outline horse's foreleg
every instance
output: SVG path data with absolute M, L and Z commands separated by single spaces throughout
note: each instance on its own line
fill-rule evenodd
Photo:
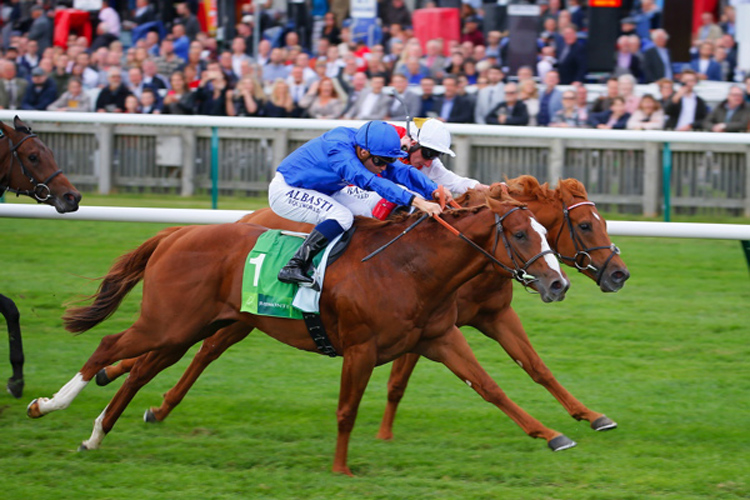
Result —
M 100 369 L 122 359 L 137 357 L 144 353 L 164 346 L 159 345 L 160 340 L 157 335 L 150 335 L 150 330 L 136 326 L 144 320 L 141 318 L 130 328 L 120 333 L 103 337 L 99 345 L 92 355 L 77 374 L 51 398 L 39 398 L 32 401 L 27 408 L 27 415 L 32 418 L 38 418 L 51 412 L 67 408 L 70 404 Z M 154 331 L 159 331 L 157 327 Z
M 603 414 L 590 410 L 565 389 L 557 380 L 533 348 L 518 316 L 512 308 L 508 307 L 494 316 L 483 319 L 474 325 L 485 335 L 496 340 L 519 366 L 526 371 L 533 380 L 544 387 L 554 396 L 573 418 L 590 422 L 591 428 L 598 430 L 606 430 L 614 428 L 618 425 Z
M 379 439 L 388 440 L 393 438 L 393 425 L 397 409 L 406 389 L 410 377 L 420 357 L 418 354 L 408 353 L 395 360 L 392 364 L 392 368 L 388 383 L 387 405 L 381 423 L 377 437 Z
M 133 366 L 128 377 L 105 409 L 94 422 L 94 427 L 91 437 L 82 443 L 79 450 L 98 449 L 104 437 L 109 433 L 120 416 L 137 392 L 155 376 L 161 371 L 178 361 L 184 354 L 190 346 L 177 346 L 150 352 L 139 357 Z
M 123 360 L 115 365 L 111 365 L 104 368 L 99 371 L 96 376 L 96 384 L 100 386 L 105 386 L 130 371 L 135 363 L 137 358 L 132 358 Z
M 163 421 L 182 400 L 195 382 L 209 364 L 215 360 L 230 347 L 243 339 L 248 335 L 252 328 L 246 324 L 238 322 L 221 329 L 209 338 L 205 339 L 201 347 L 194 357 L 186 371 L 176 385 L 165 394 L 160 408 L 150 408 L 144 417 L 148 422 Z
M 342 370 L 339 402 L 337 411 L 338 433 L 333 468 L 334 472 L 349 475 L 353 475 L 347 464 L 348 445 L 360 402 L 376 363 L 377 358 L 376 347 L 368 344 L 351 347 L 344 352 L 344 358 Z
M 8 392 L 16 398 L 21 398 L 24 386 L 23 373 L 23 369 L 24 359 L 20 323 L 20 314 L 18 309 L 14 302 L 7 297 L 0 295 L 0 312 L 4 317 L 7 323 L 9 342 L 10 361 L 13 373 L 12 377 L 8 380 L 7 387 Z
M 543 425 L 510 399 L 486 372 L 477 361 L 466 340 L 457 327 L 453 327 L 446 335 L 420 345 L 421 353 L 428 358 L 442 363 L 487 401 L 493 403 L 522 428 L 531 437 L 545 439 L 552 450 L 556 451 L 576 446 L 574 442 L 560 433 Z

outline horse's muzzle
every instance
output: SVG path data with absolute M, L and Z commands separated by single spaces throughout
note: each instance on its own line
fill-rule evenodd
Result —
M 536 283 L 536 287 L 541 299 L 546 303 L 561 301 L 565 298 L 566 293 L 570 285 L 569 281 L 563 276 L 558 276 L 551 279 L 542 278 Z
M 47 202 L 54 207 L 58 213 L 65 213 L 74 212 L 78 210 L 82 195 L 76 190 L 70 190 L 59 196 L 53 196 Z
M 630 274 L 627 268 L 623 266 L 624 267 L 615 267 L 605 273 L 600 282 L 600 289 L 604 292 L 618 292 L 629 278 Z

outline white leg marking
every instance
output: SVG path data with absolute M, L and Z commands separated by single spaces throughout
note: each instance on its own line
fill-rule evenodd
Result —
M 519 366 L 519 367 L 523 368 L 523 364 L 521 360 L 515 360 L 516 362 Z
M 102 441 L 106 434 L 103 432 L 102 422 L 105 416 L 108 406 L 107 406 L 96 419 L 94 423 L 94 427 L 90 438 L 82 443 L 87 449 L 91 450 L 99 448 Z
M 40 412 L 45 415 L 53 411 L 61 410 L 67 408 L 75 398 L 86 386 L 88 382 L 83 380 L 82 374 L 79 372 L 50 399 L 46 398 L 39 398 L 38 403 Z
M 472 387 L 472 385 L 471 381 L 467 380 L 465 380 L 465 383 L 470 387 Z
M 545 251 L 551 250 L 546 238 L 547 231 L 545 227 L 541 225 L 538 221 L 532 218 L 531 223 L 532 228 L 540 235 L 542 242 L 542 250 Z M 547 262 L 548 266 L 560 274 L 562 274 L 559 264 L 558 260 L 550 253 L 544 255 L 545 262 Z

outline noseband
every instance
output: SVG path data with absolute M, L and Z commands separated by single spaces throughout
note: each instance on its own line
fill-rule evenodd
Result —
M 30 133 L 25 136 L 15 145 L 9 136 L 5 135 L 9 142 L 9 150 L 12 155 L 10 159 L 11 164 L 8 173 L 9 178 L 14 164 L 14 158 L 20 167 L 22 173 L 29 181 L 34 188 L 30 190 L 20 190 L 9 186 L 4 187 L 0 186 L 0 193 L 7 191 L 15 193 L 17 196 L 26 195 L 36 199 L 39 203 L 49 200 L 53 196 L 48 185 L 56 176 L 62 174 L 62 170 L 59 169 L 41 182 L 37 181 L 25 166 L 17 153 L 18 148 L 28 139 L 37 137 L 36 134 Z
M 535 276 L 528 274 L 527 270 L 534 262 L 545 255 L 554 253 L 551 249 L 542 251 L 527 261 L 524 262 L 520 254 L 511 246 L 510 242 L 504 233 L 503 222 L 509 215 L 518 210 L 525 210 L 528 208 L 519 206 L 511 209 L 502 216 L 495 213 L 495 220 L 496 234 L 494 243 L 492 253 L 488 252 L 462 234 L 458 235 L 483 254 L 495 264 L 510 274 L 514 279 L 520 283 L 526 288 L 534 282 L 538 280 Z M 501 237 L 508 256 L 513 264 L 512 268 L 499 261 L 494 255 Z
M 607 246 L 590 247 L 586 248 L 583 242 L 576 232 L 573 224 L 568 213 L 575 208 L 586 205 L 595 206 L 595 203 L 590 201 L 583 201 L 563 208 L 564 219 L 559 230 L 555 243 L 554 251 L 559 259 L 573 263 L 577 269 L 581 272 L 589 270 L 595 273 L 597 286 L 599 285 L 603 276 L 604 272 L 614 256 L 620 254 L 619 248 L 613 243 Z M 573 257 L 563 256 L 558 250 L 559 241 L 565 225 L 567 225 L 576 253 Z M 593 261 L 591 257 L 590 252 L 604 249 L 609 249 L 611 253 L 605 261 L 602 267 L 598 268 L 592 264 Z

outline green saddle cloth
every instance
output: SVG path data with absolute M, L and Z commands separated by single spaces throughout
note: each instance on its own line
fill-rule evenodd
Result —
M 259 315 L 296 319 L 303 319 L 302 312 L 291 305 L 299 288 L 297 285 L 279 282 L 277 277 L 280 270 L 291 258 L 304 241 L 302 237 L 283 234 L 280 230 L 268 230 L 259 237 L 256 244 L 247 257 L 243 275 L 241 311 Z M 315 266 L 319 265 L 324 252 L 320 252 L 312 261 Z

